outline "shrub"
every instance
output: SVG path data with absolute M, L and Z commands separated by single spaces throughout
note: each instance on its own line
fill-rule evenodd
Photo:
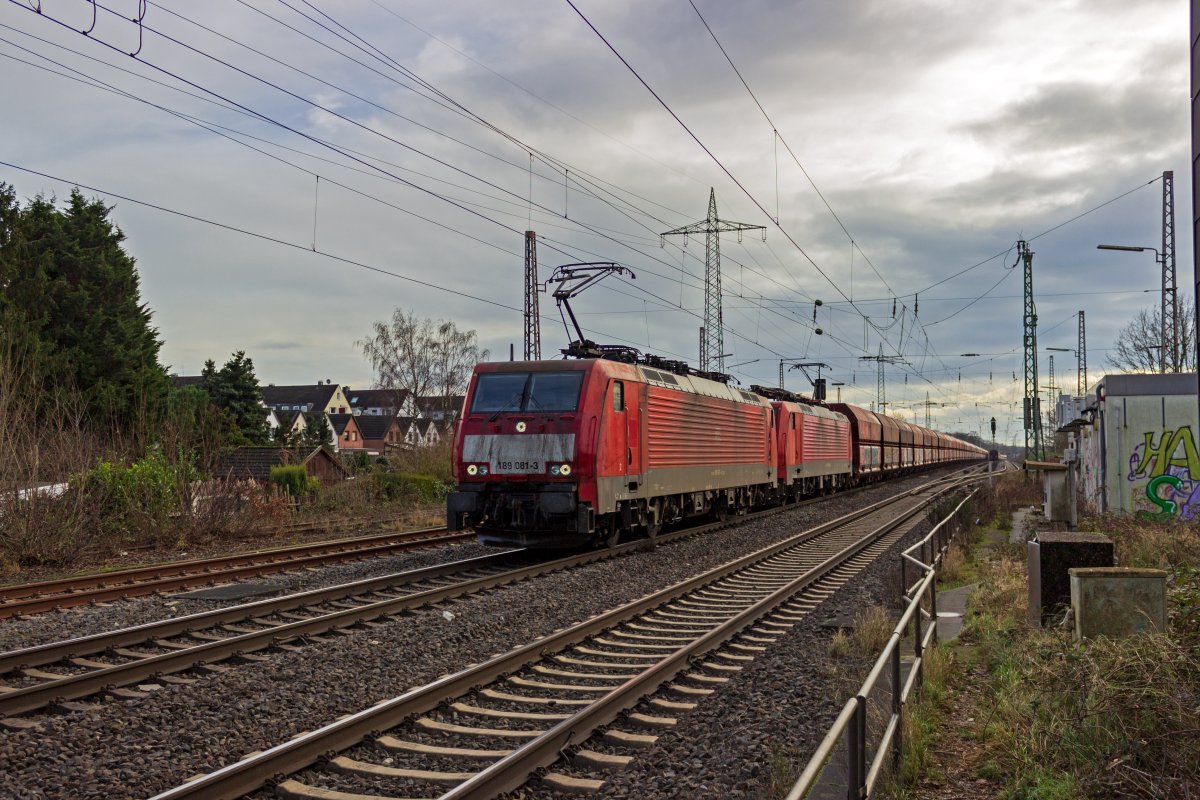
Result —
M 403 501 L 433 504 L 444 502 L 450 485 L 435 476 L 409 473 L 389 472 L 375 472 L 372 476 L 377 498 L 386 501 Z
M 160 544 L 173 542 L 176 537 L 176 526 L 170 517 L 181 514 L 181 487 L 198 477 L 192 468 L 173 468 L 157 449 L 126 467 L 104 459 L 74 482 L 73 488 L 95 499 L 99 517 L 98 526 L 103 533 L 133 545 L 149 543 Z
M 270 484 L 279 488 L 295 500 L 310 494 L 310 484 L 317 483 L 314 479 L 310 479 L 305 468 L 301 465 L 283 465 L 271 467 L 269 478 Z

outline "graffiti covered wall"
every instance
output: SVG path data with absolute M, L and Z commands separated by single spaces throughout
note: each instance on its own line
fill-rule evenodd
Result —
M 1134 510 L 1140 515 L 1186 521 L 1194 520 L 1200 513 L 1200 458 L 1197 454 L 1196 441 L 1191 425 L 1156 432 L 1148 431 L 1143 434 L 1143 441 L 1135 447 L 1129 458 L 1128 471 L 1124 479 L 1132 485 L 1130 494 Z
M 1131 513 L 1155 518 L 1200 521 L 1200 451 L 1196 437 L 1200 430 L 1200 417 L 1197 410 L 1195 373 L 1166 375 L 1111 375 L 1104 378 L 1093 391 L 1091 422 L 1082 432 L 1078 467 L 1087 503 L 1093 510 Z

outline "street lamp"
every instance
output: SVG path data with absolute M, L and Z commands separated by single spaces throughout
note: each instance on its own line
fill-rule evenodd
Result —
M 1164 272 L 1161 303 L 1162 303 L 1160 324 L 1161 328 L 1161 342 L 1159 355 L 1160 373 L 1167 373 L 1168 354 L 1170 354 L 1172 370 L 1177 370 L 1181 367 L 1178 336 L 1178 328 L 1168 332 L 1168 303 L 1171 303 L 1171 319 L 1175 326 L 1179 326 L 1179 314 L 1177 289 L 1171 287 L 1171 296 L 1168 301 L 1166 281 L 1167 277 Z M 1096 249 L 1133 252 L 1153 251 L 1155 255 L 1155 263 L 1164 266 L 1164 254 L 1154 247 L 1099 244 Z M 1173 337 L 1174 341 L 1167 341 Z

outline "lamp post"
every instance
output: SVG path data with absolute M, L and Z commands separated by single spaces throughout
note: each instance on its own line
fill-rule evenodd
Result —
M 1174 286 L 1167 287 L 1167 274 L 1164 272 L 1161 303 L 1162 307 L 1160 312 L 1161 340 L 1159 351 L 1160 373 L 1168 373 L 1168 362 L 1172 371 L 1180 371 L 1179 313 L 1177 291 Z M 1164 263 L 1164 254 L 1154 247 L 1099 244 L 1096 249 L 1132 252 L 1152 251 L 1155 255 L 1155 262 L 1161 267 Z M 1171 327 L 1167 327 L 1170 321 Z

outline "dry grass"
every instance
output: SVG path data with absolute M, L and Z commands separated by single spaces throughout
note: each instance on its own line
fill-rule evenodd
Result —
M 965 578 L 968 559 L 965 550 L 958 539 L 947 551 L 942 560 L 939 571 L 939 581 L 948 584 L 957 584 Z
M 977 711 L 986 720 L 980 737 L 998 773 L 1008 778 L 1008 796 L 1054 800 L 1081 797 L 1194 798 L 1200 785 L 1200 624 L 1200 574 L 1189 565 L 1171 560 L 1196 557 L 1195 529 L 1190 542 L 1176 526 L 1107 518 L 1098 529 L 1112 532 L 1120 563 L 1150 563 L 1172 571 L 1170 634 L 1075 642 L 1066 631 L 1030 629 L 1025 623 L 1027 588 L 1023 562 L 1000 551 L 996 560 L 983 566 L 983 582 L 974 596 L 965 641 L 975 644 L 974 659 L 987 668 L 990 679 Z
M 895 627 L 895 621 L 882 606 L 871 606 L 861 611 L 855 616 L 852 630 L 848 638 L 849 649 L 854 655 L 865 658 L 876 658 L 883 650 Z
M 851 649 L 849 636 L 844 629 L 838 628 L 830 639 L 827 646 L 828 655 L 833 658 L 844 658 L 850 654 Z

